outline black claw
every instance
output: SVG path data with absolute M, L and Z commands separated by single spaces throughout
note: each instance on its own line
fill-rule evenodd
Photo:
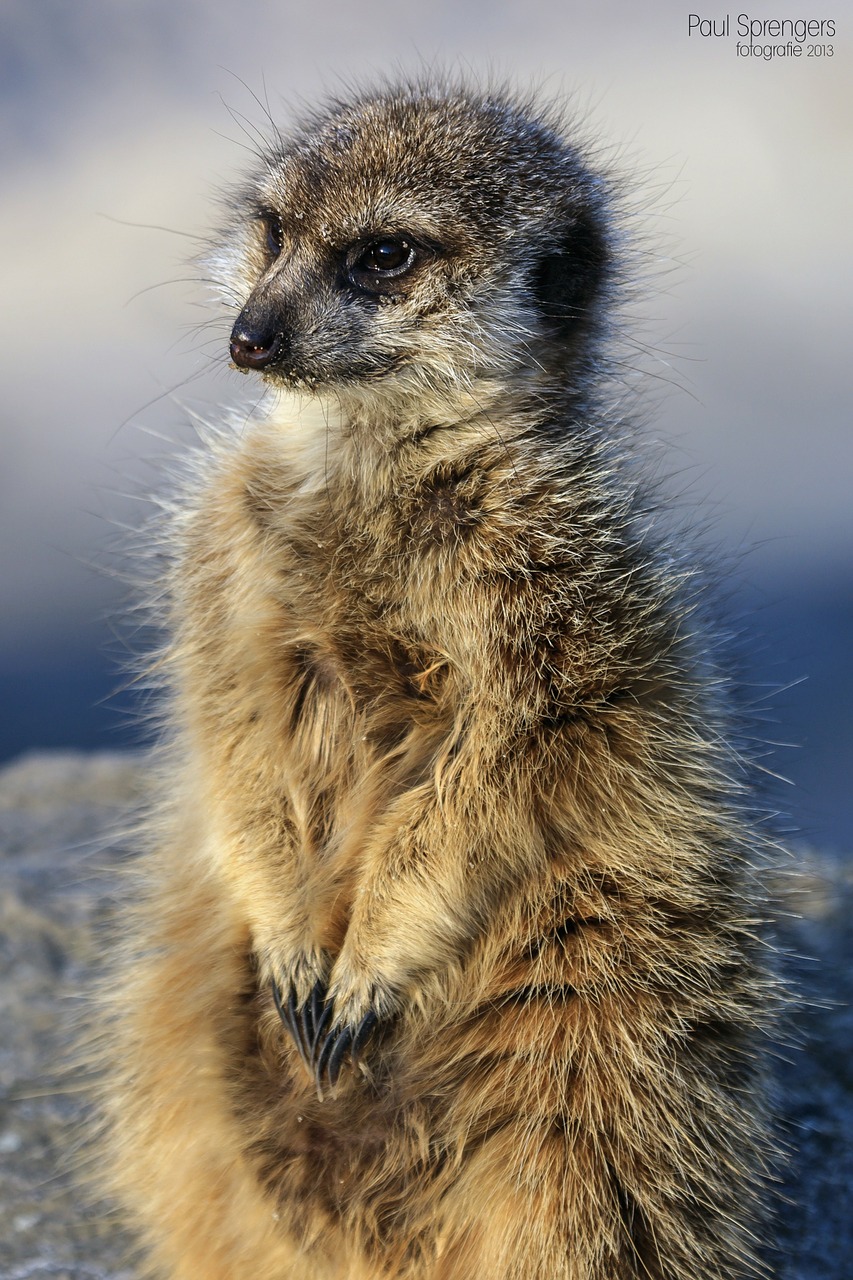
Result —
M 304 1051 L 304 1055 L 310 1055 L 310 1048 L 313 1040 L 314 1030 L 310 997 L 302 1007 L 300 1013 L 300 1028 L 302 1044 Z
M 328 1060 L 328 1075 L 329 1083 L 332 1088 L 336 1085 L 344 1058 L 351 1045 L 353 1037 L 352 1030 L 349 1026 L 345 1026 L 338 1036 Z
M 316 1062 L 318 1048 L 329 1027 L 333 1014 L 333 1008 L 331 1004 L 324 1004 L 319 1017 L 315 1023 L 315 1030 L 313 1039 L 309 1049 L 311 1059 Z M 319 1076 L 319 1064 L 317 1064 L 317 1071 Z
M 286 1005 L 282 1000 L 280 990 L 276 981 L 272 980 L 270 985 L 275 1006 L 282 1023 L 291 1036 L 303 1059 L 308 1066 L 302 1041 L 297 1011 L 294 991 L 290 991 Z
M 326 1037 L 322 1045 L 319 1056 L 316 1060 L 314 1071 L 318 1086 L 318 1090 L 322 1088 L 322 1081 L 325 1071 L 333 1050 L 340 1035 L 341 1031 L 340 1027 L 334 1027 Z
M 288 996 L 287 1005 L 288 1024 L 300 1054 L 304 1058 L 305 1055 L 301 1032 L 301 1026 L 299 1016 L 299 1011 L 296 999 L 295 991 L 291 989 Z
M 313 1056 L 318 1034 L 317 1030 L 325 1010 L 325 996 L 326 992 L 325 983 L 319 978 L 310 994 L 311 1018 L 311 1025 L 312 1029 L 311 1036 L 307 1043 L 309 1054 Z
M 352 1040 L 352 1057 L 353 1065 L 357 1064 L 361 1052 L 367 1043 L 379 1020 L 375 1011 L 368 1010 L 358 1027 Z

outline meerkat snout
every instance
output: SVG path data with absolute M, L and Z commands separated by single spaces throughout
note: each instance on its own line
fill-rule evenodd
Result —
M 283 335 L 267 327 L 253 326 L 241 315 L 232 331 L 230 342 L 230 354 L 235 365 L 244 370 L 261 370 L 272 364 L 278 355 L 283 345 Z

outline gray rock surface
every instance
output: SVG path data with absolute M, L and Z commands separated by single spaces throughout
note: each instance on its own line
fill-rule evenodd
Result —
M 80 1146 L 86 1129 L 84 1094 L 72 1054 L 84 993 L 90 989 L 103 959 L 98 935 L 113 912 L 123 851 L 121 829 L 140 792 L 140 759 L 127 755 L 50 754 L 25 757 L 0 771 L 0 1276 L 5 1280 L 120 1280 L 133 1274 L 123 1263 L 127 1243 L 103 1221 L 77 1188 L 89 1156 Z
M 82 996 L 94 983 L 103 963 L 103 934 L 121 890 L 121 864 L 128 856 L 127 818 L 142 791 L 144 767 L 139 757 L 123 754 L 87 756 L 61 753 L 25 757 L 0 771 L 0 1257 L 1 1280 L 130 1280 L 133 1274 L 123 1236 L 88 1204 L 77 1187 L 89 1159 L 83 1139 L 89 1126 L 84 1091 L 69 1053 Z M 802 853 L 795 873 L 779 878 L 779 894 L 785 905 L 781 940 L 804 999 L 793 1021 L 800 1047 L 781 1050 L 778 1068 L 781 1110 L 787 1138 L 796 1148 L 783 1190 L 788 1202 L 781 1215 L 784 1280 L 844 1280 L 853 1273 L 853 990 L 853 867 L 838 861 Z

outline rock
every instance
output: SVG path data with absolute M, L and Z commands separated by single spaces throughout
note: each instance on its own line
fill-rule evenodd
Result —
M 129 856 L 131 815 L 143 792 L 145 773 L 142 757 L 128 753 L 100 754 L 53 753 L 27 756 L 0 771 L 0 1146 L 0 1233 L 3 1280 L 132 1280 L 129 1243 L 79 1189 L 89 1159 L 84 1138 L 91 1125 L 83 1082 L 70 1057 L 82 995 L 91 989 L 104 964 L 102 937 L 122 888 L 121 866 Z M 853 1217 L 849 1202 L 853 1165 L 853 869 L 842 861 L 803 851 L 789 873 L 778 875 L 774 885 L 781 905 L 780 944 L 787 955 L 786 968 L 802 995 L 778 1059 L 779 1103 L 785 1138 L 795 1148 L 782 1190 L 788 1202 L 780 1215 L 782 1244 L 781 1280 L 845 1280 L 853 1257 Z
M 133 1273 L 123 1260 L 130 1251 L 120 1232 L 111 1228 L 77 1188 L 89 1156 L 81 1148 L 80 1132 L 87 1128 L 83 1086 L 72 1059 L 82 995 L 90 989 L 103 959 L 98 934 L 113 912 L 124 851 L 121 832 L 140 793 L 143 774 L 140 758 L 130 754 L 93 755 L 55 753 L 27 756 L 0 771 L 0 1045 L 0 1275 L 6 1280 L 67 1277 L 71 1280 L 129 1280 Z

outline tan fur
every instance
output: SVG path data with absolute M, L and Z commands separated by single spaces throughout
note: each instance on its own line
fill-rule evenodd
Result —
M 688 569 L 652 529 L 607 401 L 606 326 L 617 283 L 618 238 L 598 182 L 550 126 L 510 99 L 447 86 L 389 89 L 332 108 L 268 155 L 216 252 L 225 288 L 245 308 L 238 323 L 286 333 L 286 353 L 262 371 L 278 397 L 232 438 L 219 438 L 170 526 L 168 726 L 140 902 L 127 914 L 127 952 L 113 993 L 108 1076 L 111 1187 L 140 1233 L 155 1273 L 178 1280 L 732 1280 L 755 1273 L 768 1143 L 761 1096 L 761 1038 L 773 988 L 760 963 L 754 863 L 759 842 L 742 811 L 744 780 Z M 272 986 L 301 1005 L 320 979 L 338 1031 L 375 1010 L 380 1024 L 354 1062 L 348 1054 L 336 1084 L 306 1066 L 273 1004 Z M 378 303 L 339 278 L 347 242 L 429 230 L 429 244 L 397 293 Z M 552 326 L 555 289 L 576 289 L 573 317 Z M 282 211 L 284 248 L 263 249 L 270 208 Z M 569 274 L 578 259 L 595 261 L 594 282 L 577 286 Z M 503 204 L 484 198 L 508 183 Z

